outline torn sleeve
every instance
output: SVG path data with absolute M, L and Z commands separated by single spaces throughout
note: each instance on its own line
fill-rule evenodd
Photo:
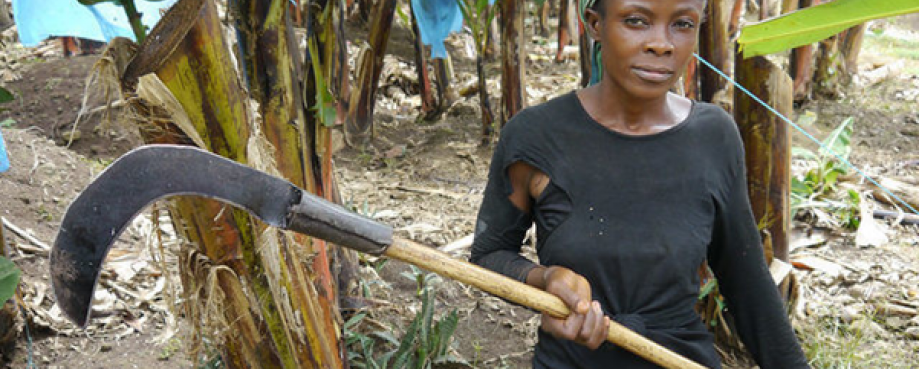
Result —
M 537 264 L 521 255 L 520 251 L 525 234 L 532 224 L 533 218 L 531 213 L 525 213 L 512 204 L 509 198 L 512 190 L 507 173 L 507 168 L 510 163 L 506 155 L 507 145 L 503 136 L 493 156 L 481 207 L 477 217 L 470 261 L 491 270 L 525 283 L 527 275 Z

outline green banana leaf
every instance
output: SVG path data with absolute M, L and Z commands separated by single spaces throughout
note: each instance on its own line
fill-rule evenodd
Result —
M 5 257 L 0 256 L 0 306 L 1 306 L 14 295 L 19 283 L 21 271 L 14 263 Z
M 2 87 L 0 87 L 0 103 L 5 103 L 14 100 L 14 95 L 8 90 Z
M 870 20 L 919 12 L 919 0 L 836 0 L 824 4 L 800 10 L 744 27 L 738 41 L 744 58 L 773 53 L 820 41 L 854 26 Z

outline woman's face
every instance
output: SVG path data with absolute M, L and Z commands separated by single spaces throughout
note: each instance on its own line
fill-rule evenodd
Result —
M 601 45 L 603 69 L 603 83 L 609 83 L 629 95 L 639 98 L 658 98 L 665 95 L 681 74 L 696 46 L 699 26 L 704 14 L 705 0 L 596 0 L 605 2 L 600 5 L 602 14 L 589 9 L 586 15 L 587 27 L 591 34 Z

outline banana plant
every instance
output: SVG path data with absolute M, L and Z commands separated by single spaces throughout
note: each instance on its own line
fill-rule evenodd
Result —
M 915 0 L 837 0 L 789 13 L 769 20 L 744 27 L 738 40 L 744 58 L 774 53 L 819 41 L 841 32 L 849 28 L 870 20 L 890 17 L 919 12 L 919 3 Z
M 800 210 L 808 209 L 817 214 L 819 219 L 824 219 L 844 226 L 851 229 L 857 229 L 859 223 L 858 214 L 860 199 L 857 192 L 850 189 L 840 194 L 837 186 L 839 177 L 848 174 L 851 168 L 845 162 L 852 151 L 851 142 L 853 117 L 848 117 L 823 141 L 823 147 L 816 152 L 800 147 L 794 147 L 791 154 L 795 157 L 812 163 L 812 167 L 803 175 L 792 178 L 790 198 L 790 206 L 792 214 L 796 214 Z M 816 120 L 815 115 L 806 115 L 801 119 L 809 122 Z
M 486 144 L 493 131 L 494 114 L 490 105 L 486 85 L 486 81 L 484 67 L 484 56 L 486 51 L 488 34 L 488 28 L 497 12 L 494 4 L 494 0 L 456 0 L 462 13 L 467 25 L 471 32 L 475 46 L 476 56 L 476 64 L 480 105 L 482 116 L 482 143 Z

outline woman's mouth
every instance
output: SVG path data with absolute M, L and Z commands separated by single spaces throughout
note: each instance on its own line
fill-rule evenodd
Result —
M 657 83 L 665 82 L 671 79 L 674 74 L 673 71 L 665 68 L 645 67 L 633 67 L 632 70 L 640 79 L 650 82 Z

